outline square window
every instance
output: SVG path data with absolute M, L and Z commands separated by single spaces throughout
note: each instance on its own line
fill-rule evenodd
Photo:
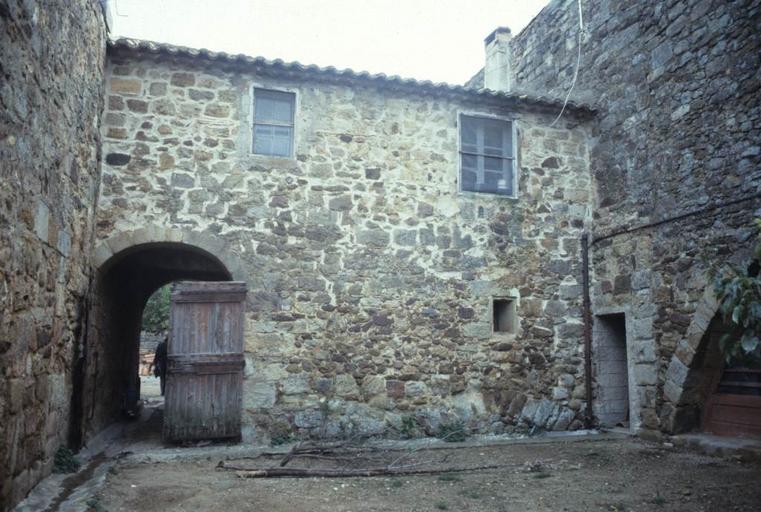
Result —
M 494 298 L 492 301 L 493 325 L 493 333 L 516 333 L 516 321 L 515 302 L 513 299 L 505 298 Z
M 512 121 L 460 115 L 460 190 L 465 191 L 483 192 L 511 197 L 516 197 L 515 153 L 514 142 L 514 125 Z
M 253 154 L 283 157 L 292 157 L 293 144 L 295 97 L 294 93 L 255 88 L 254 95 Z

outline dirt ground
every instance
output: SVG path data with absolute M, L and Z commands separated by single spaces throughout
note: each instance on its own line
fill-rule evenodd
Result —
M 732 458 L 712 457 L 632 439 L 612 440 L 554 441 L 550 443 L 419 450 L 412 453 L 402 451 L 371 453 L 364 460 L 332 461 L 296 458 L 286 467 L 355 467 L 399 460 L 397 465 L 418 468 L 496 464 L 501 468 L 438 475 L 355 478 L 277 478 L 257 479 L 241 478 L 236 471 L 217 469 L 218 459 L 191 462 L 135 463 L 125 459 L 110 469 L 105 486 L 90 500 L 94 509 L 101 511 L 257 511 L 266 510 L 296 512 L 333 511 L 593 511 L 761 511 L 761 465 Z M 226 464 L 253 468 L 278 466 L 280 455 L 253 459 L 226 461 Z

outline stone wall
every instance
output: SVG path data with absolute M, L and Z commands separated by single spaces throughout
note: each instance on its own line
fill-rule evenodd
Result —
M 611 2 L 604 0 L 583 0 L 585 27 L 579 76 L 571 98 L 596 103 L 600 108 L 591 159 L 596 195 L 594 219 L 595 238 L 700 210 L 699 214 L 598 241 L 593 247 L 594 313 L 625 312 L 630 353 L 632 416 L 635 425 L 654 430 L 678 431 L 698 426 L 699 404 L 681 406 L 686 371 L 701 340 L 700 331 L 687 337 L 690 324 L 707 326 L 715 309 L 695 315 L 707 287 L 706 268 L 732 260 L 747 262 L 753 216 L 760 216 L 761 150 L 761 1 L 665 1 Z M 552 1 L 511 44 L 515 86 L 521 91 L 564 97 L 570 84 L 577 58 L 578 12 L 576 0 Z
M 105 58 L 105 27 L 98 2 L 89 0 L 34 2 L 10 0 L 0 4 L 0 206 L 0 482 L 0 510 L 4 510 L 23 498 L 30 488 L 51 471 L 55 450 L 66 441 L 76 346 L 82 334 L 83 298 L 87 291 L 99 168 L 99 128 L 103 94 L 103 66 Z
M 508 111 L 498 100 L 444 97 L 394 90 L 390 85 L 364 80 L 330 82 L 310 73 L 285 75 L 198 59 L 169 58 L 116 49 L 109 55 L 106 108 L 103 120 L 104 164 L 98 218 L 98 238 L 105 242 L 148 226 L 138 241 L 156 225 L 156 232 L 170 228 L 187 242 L 201 232 L 219 240 L 219 258 L 241 261 L 249 288 L 246 339 L 247 372 L 244 387 L 244 418 L 249 436 L 285 431 L 290 435 L 396 434 L 413 420 L 419 433 L 437 434 L 443 423 L 462 424 L 476 431 L 499 432 L 517 425 L 563 430 L 578 427 L 583 395 L 579 238 L 589 210 L 588 128 L 576 117 L 550 129 L 551 115 L 528 102 Z M 520 140 L 518 199 L 458 192 L 457 111 L 517 116 Z M 251 155 L 251 85 L 297 91 L 295 159 L 271 158 Z M 513 297 L 518 303 L 518 333 L 492 334 L 490 301 L 494 297 Z

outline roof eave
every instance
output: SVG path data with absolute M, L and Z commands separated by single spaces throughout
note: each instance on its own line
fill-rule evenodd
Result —
M 211 51 L 206 49 L 197 49 L 136 39 L 122 38 L 108 41 L 108 52 L 115 55 L 127 53 L 171 57 L 251 69 L 263 74 L 301 78 L 309 76 L 323 80 L 341 82 L 360 82 L 413 93 L 461 98 L 518 107 L 532 107 L 542 109 L 559 110 L 563 106 L 561 101 L 545 97 L 534 97 L 523 94 L 498 92 L 486 89 L 477 89 L 443 83 L 437 83 L 381 74 L 372 74 L 366 71 L 357 72 L 350 69 L 338 69 L 334 67 L 321 67 L 314 65 L 305 65 L 298 62 L 286 62 L 280 59 L 270 60 L 260 57 Z M 582 117 L 589 117 L 597 111 L 594 107 L 569 101 L 565 108 L 569 112 Z

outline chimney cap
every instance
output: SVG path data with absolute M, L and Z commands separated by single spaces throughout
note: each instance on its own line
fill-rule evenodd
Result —
M 496 39 L 498 34 L 506 34 L 508 37 L 511 36 L 511 31 L 509 27 L 505 26 L 500 26 L 502 27 L 498 27 L 494 30 L 486 37 L 484 41 L 487 46 L 489 44 Z

